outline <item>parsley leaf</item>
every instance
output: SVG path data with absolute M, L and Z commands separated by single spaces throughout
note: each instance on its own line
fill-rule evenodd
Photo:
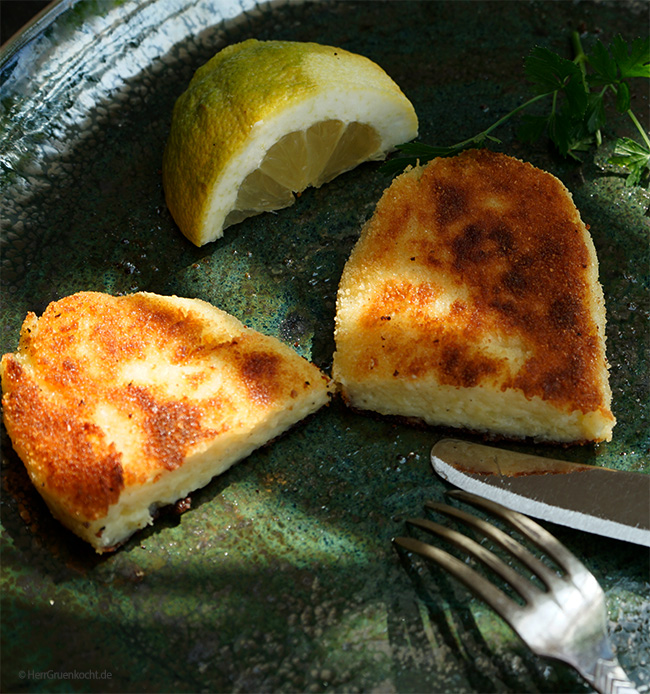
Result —
M 538 94 L 550 94 L 561 92 L 565 95 L 571 112 L 577 115 L 583 113 L 587 105 L 588 97 L 582 82 L 582 74 L 578 66 L 573 62 L 559 56 L 548 49 L 536 47 L 525 61 L 525 72 Z
M 621 80 L 636 77 L 643 77 L 650 78 L 650 38 L 634 40 L 630 50 L 620 35 L 614 38 L 611 47 L 611 51 L 620 71 Z
M 584 119 L 589 133 L 594 134 L 606 125 L 606 115 L 602 95 L 590 93 L 589 98 L 589 102 L 586 110 Z
M 616 82 L 618 78 L 618 66 L 616 61 L 610 54 L 600 40 L 595 45 L 588 59 L 591 67 L 595 71 L 587 77 L 589 84 L 596 86 L 602 86 L 611 84 Z
M 630 108 L 631 103 L 631 99 L 629 87 L 626 82 L 621 82 L 618 86 L 616 93 L 616 104 L 617 110 L 621 113 L 626 113 Z
M 631 109 L 631 89 L 629 81 L 634 78 L 650 78 L 650 38 L 637 38 L 630 45 L 618 34 L 607 48 L 601 41 L 597 41 L 588 55 L 584 52 L 577 32 L 573 32 L 571 38 L 576 53 L 574 60 L 569 60 L 543 47 L 535 47 L 524 62 L 525 74 L 531 84 L 533 96 L 480 133 L 447 147 L 433 147 L 415 141 L 398 147 L 404 155 L 387 161 L 382 167 L 383 172 L 394 174 L 406 166 L 425 162 L 435 157 L 453 155 L 469 147 L 483 147 L 491 141 L 500 142 L 491 133 L 505 122 L 539 101 L 550 100 L 550 108 L 545 115 L 523 113 L 517 135 L 523 142 L 533 142 L 546 135 L 563 156 L 580 160 L 580 154 L 602 144 L 602 131 L 607 122 L 605 95 L 609 92 L 613 93 L 615 110 L 628 116 L 641 135 L 641 143 L 629 138 L 618 138 L 610 163 L 621 166 L 627 174 L 626 185 L 640 185 L 644 179 L 650 180 L 650 138 Z
M 639 185 L 643 176 L 650 172 L 650 147 L 641 144 L 629 138 L 621 138 L 616 143 L 614 153 L 609 160 L 611 163 L 623 166 L 629 172 L 626 181 L 626 186 L 630 187 L 634 185 Z

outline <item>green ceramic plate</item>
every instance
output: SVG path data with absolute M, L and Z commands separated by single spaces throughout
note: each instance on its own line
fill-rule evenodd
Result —
M 3 431 L 2 508 L 2 691 L 433 692 L 543 691 L 582 692 L 586 688 L 568 668 L 535 659 L 488 609 L 427 571 L 407 572 L 391 546 L 391 538 L 403 530 L 403 516 L 421 513 L 424 500 L 442 497 L 445 487 L 429 470 L 430 446 L 445 433 L 354 414 L 335 403 L 196 493 L 190 510 L 180 517 L 165 516 L 114 554 L 101 558 L 51 520 Z M 586 45 L 619 32 L 631 39 L 648 21 L 646 2 L 371 2 L 277 3 L 257 7 L 247 0 L 73 0 L 60 3 L 3 51 L 0 69 L 2 229 L 2 352 L 14 350 L 26 311 L 41 312 L 48 302 L 82 289 L 123 293 L 139 290 L 204 298 L 241 318 L 248 325 L 280 337 L 326 370 L 331 366 L 335 289 L 347 255 L 388 181 L 372 163 L 302 195 L 295 207 L 246 221 L 217 242 L 197 250 L 180 234 L 167 211 L 161 187 L 161 158 L 174 102 L 196 69 L 223 46 L 245 38 L 309 40 L 340 46 L 375 59 L 400 84 L 420 115 L 422 141 L 445 145 L 478 131 L 518 104 L 526 89 L 521 62 L 536 43 L 568 55 L 570 30 L 580 29 Z M 561 161 L 543 143 L 523 147 L 509 125 L 500 131 L 501 149 L 555 173 L 571 190 L 597 245 L 608 310 L 608 344 L 617 428 L 611 444 L 552 452 L 559 457 L 648 473 L 648 196 L 587 158 L 582 166 Z M 647 691 L 650 639 L 647 550 L 550 525 L 560 538 L 589 565 L 607 592 L 613 641 L 629 674 Z M 639 89 L 632 106 L 647 115 L 647 90 Z

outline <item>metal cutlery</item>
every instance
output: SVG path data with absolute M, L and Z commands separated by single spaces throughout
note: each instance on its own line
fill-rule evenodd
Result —
M 605 594 L 592 573 L 550 533 L 526 516 L 483 498 L 461 490 L 447 492 L 451 497 L 469 504 L 503 521 L 539 549 L 560 568 L 561 573 L 554 570 L 511 535 L 485 520 L 454 506 L 431 501 L 426 503 L 426 507 L 470 529 L 479 541 L 459 531 L 425 518 L 407 519 L 407 524 L 455 545 L 468 560 L 477 560 L 498 576 L 522 598 L 519 602 L 511 597 L 463 560 L 440 548 L 412 536 L 397 537 L 393 541 L 399 547 L 433 561 L 460 581 L 504 619 L 535 654 L 565 662 L 574 668 L 595 690 L 604 694 L 633 694 L 638 692 L 621 667 L 608 639 Z M 532 582 L 504 561 L 482 541 L 491 543 L 527 568 L 537 580 Z

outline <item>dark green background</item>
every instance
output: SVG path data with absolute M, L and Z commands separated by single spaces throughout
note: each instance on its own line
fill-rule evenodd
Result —
M 51 520 L 3 431 L 2 548 L 2 691 L 372 691 L 391 692 L 586 691 L 585 685 L 566 667 L 535 660 L 500 621 L 463 591 L 448 590 L 440 576 L 421 572 L 422 586 L 403 567 L 389 540 L 404 529 L 403 516 L 421 513 L 425 499 L 442 497 L 445 487 L 429 470 L 430 446 L 445 433 L 351 413 L 338 400 L 195 494 L 191 510 L 181 517 L 167 515 L 111 556 L 99 557 Z M 239 317 L 250 326 L 278 336 L 327 371 L 331 366 L 334 305 L 338 280 L 349 251 L 389 180 L 369 163 L 317 190 L 307 190 L 293 208 L 252 219 L 228 230 L 224 239 L 197 250 L 178 232 L 165 206 L 160 177 L 161 158 L 173 105 L 195 70 L 222 46 L 245 38 L 309 40 L 340 46 L 373 58 L 398 82 L 419 113 L 421 141 L 447 145 L 480 130 L 517 105 L 527 93 L 522 60 L 536 44 L 570 57 L 569 32 L 580 29 L 585 46 L 620 32 L 629 39 L 647 28 L 648 4 L 632 2 L 333 2 L 263 6 L 258 10 L 236 8 L 237 19 L 222 22 L 210 4 L 180 2 L 77 2 L 19 42 L 5 46 L 0 76 L 2 222 L 2 352 L 15 350 L 23 316 L 77 290 L 94 289 L 116 293 L 142 290 L 204 298 Z M 617 425 L 612 443 L 573 449 L 525 448 L 567 459 L 650 473 L 648 421 L 648 191 L 624 188 L 623 179 L 588 156 L 582 165 L 560 160 L 545 142 L 523 146 L 510 124 L 496 133 L 504 142 L 499 148 L 556 174 L 570 188 L 597 245 L 608 312 L 608 348 Z M 612 638 L 632 679 L 648 686 L 646 655 L 650 647 L 649 561 L 646 549 L 548 525 L 590 567 L 607 593 Z M 639 82 L 632 105 L 639 116 L 648 114 L 648 86 Z M 625 118 L 614 118 L 613 127 L 632 136 Z M 76 672 L 100 678 L 59 679 Z

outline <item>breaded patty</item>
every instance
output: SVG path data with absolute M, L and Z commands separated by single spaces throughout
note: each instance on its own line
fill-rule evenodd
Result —
M 152 520 L 152 510 L 183 498 L 329 401 L 329 381 L 319 370 L 280 341 L 245 327 L 235 318 L 203 301 L 141 293 L 120 297 L 84 291 L 50 304 L 40 319 L 31 312 L 24 321 L 18 351 L 2 358 L 3 418 L 14 447 L 54 516 L 101 552 L 113 548 Z
M 387 188 L 344 268 L 338 291 L 333 374 L 349 404 L 356 408 L 423 420 L 430 424 L 457 427 L 517 439 L 530 437 L 553 442 L 610 441 L 615 420 L 611 410 L 611 396 L 605 352 L 605 308 L 594 245 L 566 187 L 555 177 L 515 158 L 483 150 L 470 150 L 452 158 L 441 158 L 403 173 Z

